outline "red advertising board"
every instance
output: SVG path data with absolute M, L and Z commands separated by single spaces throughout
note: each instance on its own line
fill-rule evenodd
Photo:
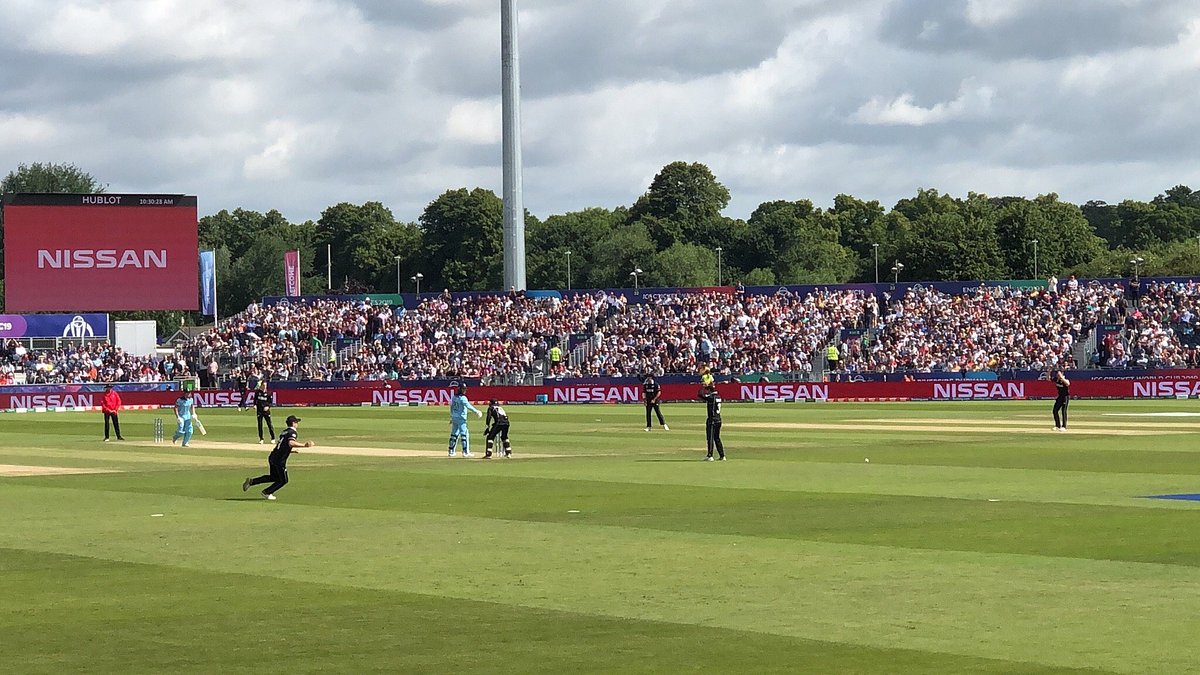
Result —
M 920 381 L 887 383 L 809 383 L 723 384 L 718 387 L 726 401 L 831 401 L 884 400 L 1017 400 L 1054 397 L 1057 391 L 1048 381 Z M 400 384 L 366 383 L 361 387 L 335 387 L 319 389 L 276 389 L 273 394 L 279 406 L 336 405 L 448 405 L 453 391 L 447 387 L 413 387 Z M 541 386 L 473 387 L 467 392 L 472 401 L 483 402 L 493 398 L 508 403 L 638 403 L 642 398 L 639 385 L 566 385 L 548 384 Z M 1077 380 L 1072 386 L 1073 398 L 1111 398 L 1156 399 L 1200 396 L 1200 381 L 1168 378 L 1143 378 L 1127 380 Z M 98 407 L 100 393 L 77 393 L 65 387 L 60 392 L 30 393 L 7 393 L 0 386 L 0 409 L 51 407 Z M 198 391 L 195 402 L 201 407 L 237 407 L 243 400 L 239 391 Z M 125 405 L 170 405 L 179 395 L 174 392 L 128 392 L 121 393 Z M 669 384 L 662 386 L 663 399 L 673 401 L 696 401 L 698 386 Z
M 177 310 L 198 310 L 198 249 L 196 197 L 183 195 L 77 194 L 16 194 L 4 196 L 5 305 L 8 312 L 56 311 Z

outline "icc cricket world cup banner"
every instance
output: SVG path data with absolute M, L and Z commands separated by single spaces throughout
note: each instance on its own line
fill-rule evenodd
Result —
M 298 250 L 285 251 L 284 258 L 285 282 L 285 295 L 292 297 L 297 297 L 301 295 L 300 274 L 300 255 Z
M 87 313 L 84 314 L 0 314 L 0 338 L 106 338 L 109 333 L 109 318 L 107 314 Z

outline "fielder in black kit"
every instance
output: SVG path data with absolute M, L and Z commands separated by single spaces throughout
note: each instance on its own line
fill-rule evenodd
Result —
M 255 478 L 246 478 L 242 485 L 243 491 L 247 491 L 250 486 L 271 483 L 262 493 L 264 498 L 268 500 L 277 500 L 273 494 L 288 483 L 288 478 L 286 464 L 291 453 L 295 452 L 297 447 L 311 448 L 314 444 L 310 441 L 300 443 L 297 438 L 298 432 L 296 425 L 302 420 L 294 416 L 289 416 L 286 421 L 287 427 L 280 435 L 277 443 L 268 458 L 269 473 Z
M 1056 431 L 1067 431 L 1067 411 L 1070 399 L 1070 382 L 1065 376 L 1061 370 L 1054 370 L 1050 378 L 1057 388 L 1057 395 L 1053 410 L 1053 414 Z
M 661 388 L 652 375 L 647 375 L 644 379 L 642 386 L 643 391 L 643 395 L 646 411 L 646 421 L 645 432 L 651 431 L 651 415 L 652 411 L 657 417 L 658 422 L 662 427 L 664 431 L 669 431 L 669 428 L 665 421 L 660 409 L 660 404 Z
M 500 437 L 502 444 L 501 452 L 503 457 L 508 458 L 512 456 L 511 445 L 508 437 L 510 426 L 510 422 L 505 410 L 495 400 L 491 400 L 486 414 L 486 448 L 484 459 L 491 459 L 496 437 Z
M 707 439 L 707 455 L 704 461 L 714 461 L 713 453 L 715 448 L 721 461 L 726 460 L 723 444 L 720 436 L 722 424 L 721 409 L 722 400 L 714 384 L 707 384 L 702 387 L 699 398 L 707 403 L 706 433 Z
M 271 417 L 271 396 L 267 389 L 267 381 L 261 380 L 254 392 L 253 397 L 253 401 L 256 411 L 259 441 L 259 445 L 264 443 L 263 425 L 265 421 L 268 431 L 273 442 L 276 438 Z

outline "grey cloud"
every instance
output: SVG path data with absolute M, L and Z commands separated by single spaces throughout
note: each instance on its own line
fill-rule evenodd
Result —
M 198 64 L 186 66 L 173 62 L 130 61 L 110 56 L 88 57 L 69 55 L 36 53 L 9 47 L 0 47 L 0 62 L 5 64 L 0 70 L 0 87 L 5 93 L 0 109 L 19 111 L 32 111 L 60 109 L 65 105 L 95 100 L 125 90 L 145 90 L 145 88 L 188 67 L 195 68 Z
M 357 8 L 367 20 L 384 24 L 398 25 L 416 31 L 439 30 L 453 25 L 465 19 L 485 11 L 478 3 L 471 7 L 453 6 L 428 2 L 421 0 L 349 0 L 348 5 Z
M 545 2 L 529 5 L 533 20 L 526 20 L 520 31 L 523 91 L 530 98 L 584 91 L 606 84 L 648 80 L 680 81 L 752 67 L 772 56 L 793 25 L 816 10 L 817 5 L 776 1 L 757 3 L 755 11 L 748 11 L 739 3 L 701 3 L 673 0 L 653 6 L 632 1 L 581 0 L 569 3 Z M 497 92 L 499 80 L 499 15 L 483 34 L 475 26 L 457 25 L 452 38 L 443 42 L 422 60 L 426 83 L 438 90 L 469 97 L 481 97 Z
M 1134 4 L 1121 0 L 1060 0 L 1033 3 L 1026 9 L 986 27 L 978 25 L 968 18 L 968 0 L 896 0 L 888 10 L 880 35 L 886 41 L 907 49 L 937 53 L 976 53 L 996 59 L 1034 58 L 1051 59 L 1116 51 L 1133 47 L 1156 46 L 1172 43 L 1186 27 L 1186 19 L 1196 17 L 1195 4 L 1178 0 L 1148 0 Z
M 1193 100 L 1200 74 L 1181 63 L 1186 49 L 1168 49 L 1194 10 L 1182 2 L 1116 0 L 1008 3 L 1028 9 L 983 27 L 968 21 L 966 0 L 765 0 L 750 3 L 731 0 L 522 0 L 527 207 L 540 217 L 588 207 L 630 205 L 662 166 L 673 160 L 705 161 L 734 194 L 728 215 L 744 217 L 762 200 L 806 198 L 827 206 L 840 191 L 889 204 L 922 186 L 957 192 L 1059 192 L 1067 199 L 1148 197 L 1177 182 L 1198 184 L 1193 166 L 1200 142 Z M 473 135 L 446 123 L 455 107 L 464 103 L 466 124 L 499 99 L 499 12 L 495 0 L 451 3 L 335 0 L 344 10 L 359 9 L 327 43 L 314 44 L 303 26 L 269 36 L 272 50 L 220 51 L 196 62 L 143 52 L 80 57 L 30 52 L 11 42 L 0 44 L 0 131 L 22 128 L 26 116 L 54 129 L 48 141 L 0 135 L 0 152 L 13 166 L 22 161 L 74 161 L 116 190 L 178 190 L 200 194 L 202 213 L 227 208 L 278 209 L 294 221 L 312 218 L 337 201 L 380 200 L 409 221 L 446 188 L 500 185 L 500 150 L 487 133 Z M 866 103 L 909 97 L 913 106 L 931 110 L 974 86 L 996 92 L 987 105 L 922 126 L 872 123 L 854 117 Z M 275 143 L 280 123 L 297 136 L 279 164 L 248 177 L 243 167 Z M 220 100 L 230 81 L 255 93 L 252 101 Z M 746 90 L 762 100 L 732 100 L 745 73 L 762 80 Z M 1083 74 L 1072 81 L 1067 69 L 1082 62 Z

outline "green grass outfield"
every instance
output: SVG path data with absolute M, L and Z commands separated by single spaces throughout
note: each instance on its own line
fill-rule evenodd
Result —
M 703 405 L 665 405 L 670 431 L 643 432 L 641 406 L 512 407 L 515 460 L 446 459 L 446 408 L 335 408 L 302 410 L 301 436 L 322 446 L 292 457 L 290 483 L 273 503 L 239 489 L 243 478 L 265 470 L 265 447 L 256 445 L 253 412 L 204 411 L 209 433 L 187 449 L 151 443 L 153 417 L 173 422 L 171 413 L 125 412 L 126 443 L 102 443 L 99 413 L 5 414 L 0 427 L 0 671 L 21 673 L 308 672 L 739 672 L 881 673 L 1200 672 L 1200 502 L 1145 499 L 1147 495 L 1200 492 L 1200 417 L 1144 414 L 1200 412 L 1195 402 L 1075 402 L 1070 433 L 1052 433 L 1048 402 L 991 403 L 726 405 L 727 463 L 703 463 Z M 105 473 L 28 475 L 52 467 Z M 472 418 L 476 456 L 482 455 L 482 423 Z

